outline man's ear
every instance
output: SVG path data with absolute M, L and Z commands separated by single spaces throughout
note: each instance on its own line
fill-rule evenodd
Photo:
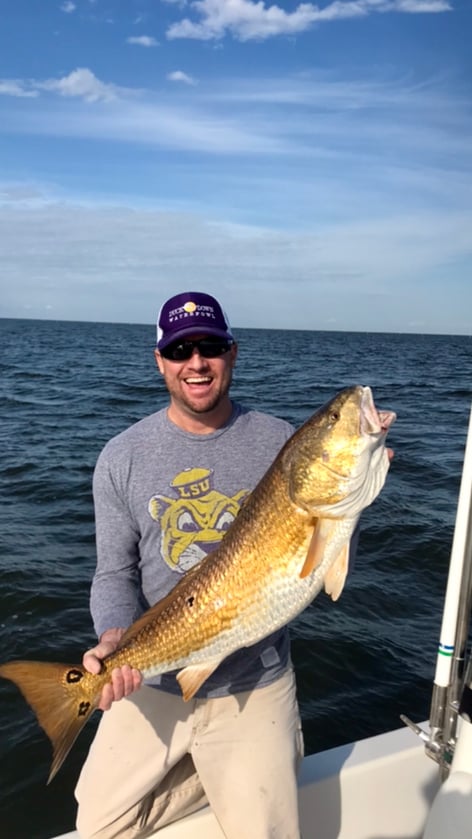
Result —
M 155 361 L 159 371 L 163 376 L 164 374 L 164 369 L 162 357 L 160 353 L 156 348 L 154 352 Z
M 230 350 L 232 358 L 232 364 L 234 368 L 234 366 L 236 362 L 238 351 L 238 345 L 234 342 Z

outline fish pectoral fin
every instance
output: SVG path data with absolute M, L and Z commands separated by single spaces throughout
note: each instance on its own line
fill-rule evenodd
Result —
M 221 662 L 221 658 L 206 663 L 195 665 L 190 665 L 184 668 L 178 673 L 176 678 L 181 688 L 184 701 L 189 701 L 195 694 L 208 678 L 214 672 Z
M 90 689 L 83 688 L 82 681 L 87 674 L 82 666 L 30 661 L 13 661 L 0 666 L 0 676 L 10 680 L 18 687 L 34 712 L 40 725 L 48 736 L 53 746 L 53 758 L 48 783 L 52 780 L 65 759 L 78 735 L 98 704 L 100 691 L 92 695 Z
M 336 523 L 334 520 L 324 519 L 318 519 L 315 525 L 303 566 L 300 572 L 300 578 L 305 578 L 317 568 L 322 562 L 327 541 L 332 533 Z
M 348 571 L 350 547 L 349 540 L 343 547 L 334 563 L 331 566 L 324 579 L 324 588 L 326 593 L 335 601 L 339 598 L 343 590 Z

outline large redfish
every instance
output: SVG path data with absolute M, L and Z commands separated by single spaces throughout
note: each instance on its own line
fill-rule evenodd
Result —
M 255 643 L 296 617 L 324 587 L 334 600 L 340 596 L 347 572 L 350 539 L 362 510 L 373 502 L 383 486 L 389 466 L 389 457 L 385 445 L 386 432 L 396 416 L 393 412 L 376 412 L 370 387 L 354 386 L 339 393 L 294 433 L 242 507 L 239 514 L 217 548 L 190 570 L 168 595 L 139 618 L 123 636 L 118 649 L 104 660 L 100 675 L 91 675 L 81 666 L 15 660 L 0 666 L 0 674 L 18 685 L 53 744 L 53 758 L 49 780 L 56 774 L 81 729 L 97 706 L 103 685 L 109 681 L 112 669 L 125 663 L 142 671 L 145 678 L 176 669 L 184 699 L 188 701 L 227 655 Z

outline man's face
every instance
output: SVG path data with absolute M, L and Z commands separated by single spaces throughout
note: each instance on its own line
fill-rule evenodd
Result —
M 163 376 L 173 404 L 180 410 L 187 414 L 193 415 L 200 415 L 216 410 L 228 394 L 232 379 L 232 371 L 237 357 L 237 345 L 233 344 L 227 352 L 214 358 L 204 358 L 196 347 L 188 360 L 176 361 L 164 358 L 159 351 L 155 350 L 156 362 L 160 371 Z M 205 336 L 195 336 L 190 335 L 187 339 L 197 341 Z

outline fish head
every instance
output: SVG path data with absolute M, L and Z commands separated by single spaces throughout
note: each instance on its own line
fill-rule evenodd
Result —
M 292 502 L 313 516 L 333 518 L 355 517 L 376 498 L 384 484 L 390 460 L 385 444 L 387 431 L 397 416 L 391 411 L 377 411 L 370 387 L 357 385 L 343 390 L 314 414 L 292 437 L 286 451 L 285 466 L 288 471 L 288 491 Z

